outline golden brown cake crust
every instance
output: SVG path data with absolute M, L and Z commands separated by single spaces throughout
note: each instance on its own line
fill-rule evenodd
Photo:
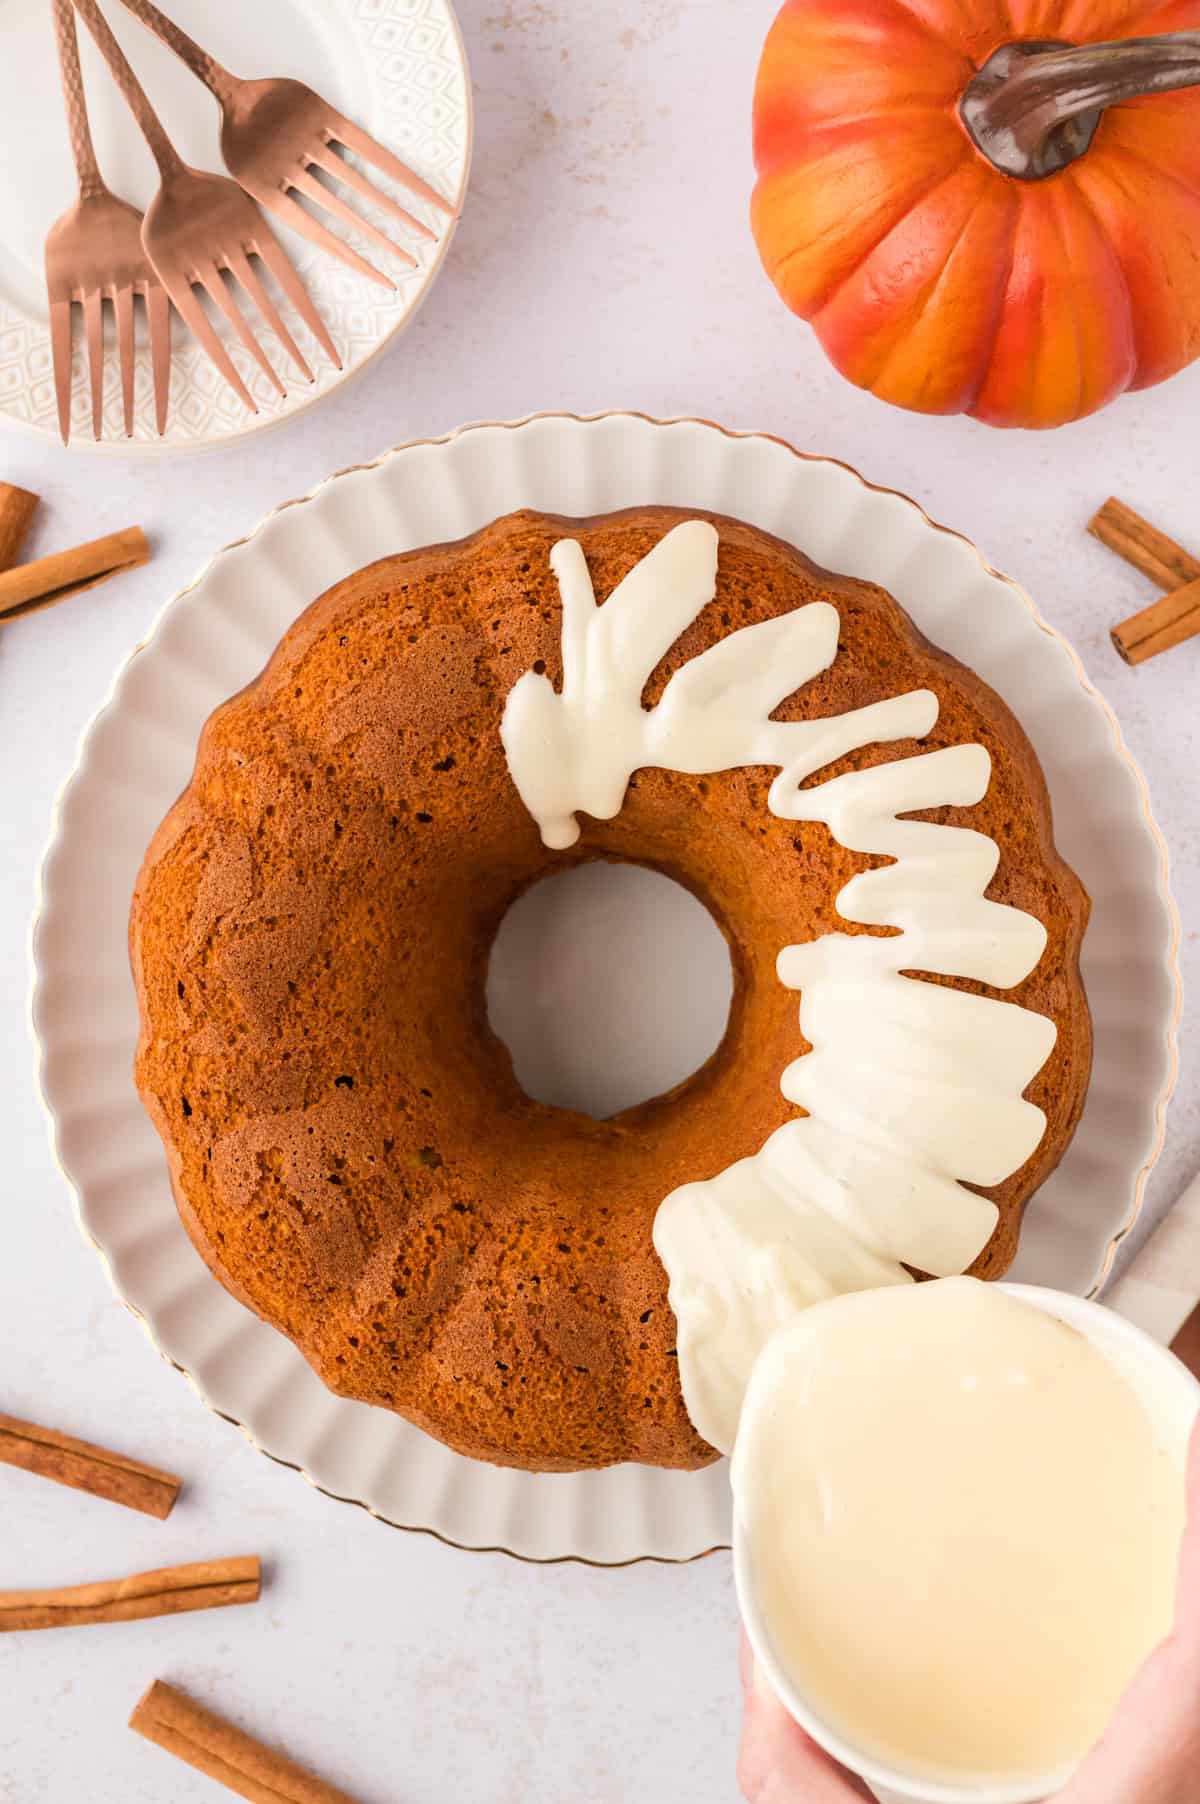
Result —
M 260 679 L 216 711 L 202 734 L 193 781 L 153 838 L 133 897 L 131 951 L 142 1016 L 136 1083 L 167 1147 L 177 1204 L 199 1251 L 232 1292 L 293 1339 L 335 1392 L 392 1408 L 464 1454 L 534 1469 L 573 1469 L 626 1459 L 691 1468 L 716 1457 L 691 1426 L 681 1398 L 666 1280 L 650 1241 L 654 1212 L 668 1191 L 749 1155 L 796 1110 L 779 1093 L 779 1073 L 803 1049 L 796 998 L 774 974 L 778 950 L 828 931 L 862 932 L 835 914 L 838 889 L 871 861 L 838 846 L 823 825 L 780 821 L 766 806 L 772 771 L 745 769 L 698 779 L 655 769 L 637 773 L 613 822 L 582 821 L 582 839 L 567 853 L 548 852 L 509 777 L 498 731 L 508 689 L 535 665 L 559 682 L 559 601 L 547 554 L 564 532 L 581 540 L 601 599 L 684 513 L 656 507 L 579 521 L 521 512 L 465 540 L 377 562 L 319 598 L 285 636 Z M 1024 1203 L 1060 1159 L 1082 1110 L 1090 1065 L 1090 1021 L 1077 966 L 1088 896 L 1053 848 L 1049 800 L 1036 756 L 1010 711 L 978 677 L 930 645 L 883 590 L 821 572 L 790 547 L 740 522 L 708 515 L 720 530 L 717 597 L 665 657 L 645 691 L 653 703 L 672 671 L 729 630 L 822 598 L 839 607 L 842 647 L 833 666 L 775 712 L 778 719 L 814 718 L 927 685 L 942 702 L 927 748 L 978 739 L 993 755 L 992 787 L 978 808 L 934 810 L 927 818 L 974 825 L 998 839 L 1002 862 L 987 894 L 1038 916 L 1050 936 L 1037 970 L 1006 997 L 1054 1018 L 1058 1044 L 1027 1094 L 1048 1116 L 1045 1138 L 1023 1169 L 993 1191 L 1001 1222 L 973 1270 L 995 1277 L 1012 1261 Z M 484 974 L 493 934 L 515 896 L 547 873 L 595 857 L 635 860 L 665 871 L 705 901 L 730 941 L 736 987 L 727 1034 L 707 1064 L 671 1093 L 601 1122 L 528 1100 L 486 1018 Z M 831 766 L 827 775 L 912 754 L 908 743 L 869 747 Z

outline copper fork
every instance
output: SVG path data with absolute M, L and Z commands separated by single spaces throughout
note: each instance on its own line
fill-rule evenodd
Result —
M 146 211 L 142 229 L 143 246 L 173 304 L 222 374 L 252 413 L 259 410 L 209 319 L 194 287 L 201 287 L 281 396 L 287 392 L 234 298 L 223 272 L 227 272 L 244 290 L 306 381 L 313 375 L 250 259 L 253 254 L 261 260 L 336 366 L 342 365 L 335 347 L 293 264 L 252 201 L 234 181 L 187 166 L 176 151 L 95 0 L 73 0 L 76 8 L 98 45 L 158 165 L 162 185 Z
M 72 0 L 53 0 L 53 15 L 71 145 L 79 186 L 79 199 L 52 227 L 45 243 L 45 262 L 59 426 L 64 445 L 70 441 L 73 304 L 82 305 L 91 389 L 93 437 L 101 439 L 104 390 L 104 299 L 110 300 L 115 317 L 126 438 L 133 432 L 135 356 L 134 296 L 142 296 L 147 312 L 158 433 L 164 433 L 170 382 L 170 302 L 141 245 L 142 214 L 108 189 L 100 172 L 89 127 Z
M 432 241 L 436 234 L 336 151 L 337 144 L 361 157 L 415 196 L 452 217 L 454 207 L 383 146 L 300 81 L 281 78 L 245 80 L 234 77 L 149 0 L 124 0 L 125 7 L 173 51 L 211 91 L 221 110 L 221 150 L 228 170 L 261 206 L 360 273 L 394 288 L 395 284 L 296 201 L 293 189 L 411 267 L 417 260 L 319 178 L 318 170 L 385 210 L 419 238 Z

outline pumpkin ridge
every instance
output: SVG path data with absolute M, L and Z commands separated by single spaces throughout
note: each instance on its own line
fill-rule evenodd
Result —
M 1118 279 L 1124 310 L 1124 324 L 1132 357 L 1131 375 L 1126 389 L 1136 387 L 1139 362 L 1135 313 L 1135 299 L 1126 268 L 1113 243 L 1091 194 L 1083 184 L 1076 180 L 1070 190 L 1096 229 L 1099 239 L 1106 248 L 1112 269 Z
M 1072 423 L 1084 416 L 1085 386 L 1084 357 L 1085 349 L 1078 307 L 1073 290 L 1069 290 L 1067 313 L 1070 320 L 1076 355 L 1076 400 Z M 1052 190 L 1048 198 L 1048 216 L 1053 233 L 1062 254 L 1064 267 L 1069 267 L 1070 260 L 1067 241 L 1062 222 L 1060 190 Z
M 972 416 L 990 374 L 1003 323 L 1006 301 L 1015 263 L 1017 239 L 1020 216 L 1020 202 L 1009 209 L 1007 240 L 1003 278 L 997 283 L 993 316 L 985 355 L 980 360 L 978 377 L 963 411 Z
M 1193 202 L 1200 201 L 1200 191 L 1129 147 L 1121 146 L 1110 151 L 1106 159 L 1108 179 L 1119 187 L 1127 203 L 1132 199 L 1125 173 L 1120 166 L 1123 162 L 1150 173 L 1165 185 L 1175 188 Z M 1134 341 L 1136 358 L 1135 375 L 1128 386 L 1134 392 L 1149 386 L 1148 380 L 1142 373 L 1142 362 L 1135 328 Z M 1200 335 L 1193 329 L 1183 363 L 1174 365 L 1173 374 L 1195 359 L 1200 348 Z M 1195 261 L 1200 265 L 1200 242 L 1193 251 Z M 1122 262 L 1122 278 L 1130 294 L 1128 279 Z M 1163 278 L 1169 286 L 1169 280 L 1164 273 Z
M 979 154 L 959 119 L 954 101 L 944 98 L 898 96 L 884 103 L 870 101 L 858 110 L 798 117 L 794 113 L 783 126 L 775 126 L 769 134 L 756 135 L 754 150 L 755 193 L 768 181 L 843 147 L 869 146 L 888 132 L 903 133 L 908 142 L 927 142 L 935 135 L 944 133 L 948 142 L 942 154 L 948 159 L 950 135 L 947 129 L 953 123 L 962 148 Z
M 880 122 L 893 119 L 910 123 L 916 114 L 927 114 L 938 120 L 945 116 L 948 101 L 915 97 L 898 97 L 885 104 L 874 102 L 860 112 L 839 112 L 835 115 L 814 116 L 793 126 L 793 136 L 772 155 L 756 151 L 755 172 L 759 178 L 773 173 L 782 165 L 787 166 L 796 159 L 799 144 L 819 144 L 821 139 L 868 129 Z
M 1095 226 L 1100 237 L 1108 248 L 1112 266 L 1119 278 L 1125 304 L 1126 320 L 1130 335 L 1130 341 L 1136 349 L 1136 335 L 1134 315 L 1134 297 L 1125 266 L 1114 246 L 1102 215 L 1086 185 L 1078 180 L 1073 184 L 1073 192 Z
M 995 11 L 998 34 L 995 44 L 1000 45 L 1010 38 L 1019 38 L 1030 34 L 1019 26 L 1013 10 L 1011 0 L 993 0 Z M 986 56 L 992 53 L 990 49 L 979 56 L 979 63 L 986 60 Z
M 1116 29 L 1109 34 L 1115 41 L 1131 36 L 1159 35 L 1182 29 L 1195 28 L 1200 22 L 1200 10 L 1194 0 L 1134 0 L 1131 9 Z
M 944 282 L 948 280 L 955 255 L 971 228 L 974 218 L 973 210 L 968 210 L 953 240 L 947 247 L 937 272 L 911 309 L 912 316 L 923 316 L 934 302 Z M 884 348 L 864 385 L 874 392 L 877 386 L 886 376 L 887 371 L 895 357 L 904 351 L 904 342 L 902 338 Z
M 1114 165 L 1121 161 L 1132 163 L 1161 182 L 1178 188 L 1195 200 L 1200 201 L 1200 181 L 1194 183 L 1184 178 L 1178 170 L 1166 168 L 1146 155 L 1144 151 L 1123 143 L 1105 147 L 1111 174 L 1116 174 Z
M 893 7 L 903 14 L 937 42 L 943 46 L 952 41 L 952 33 L 955 28 L 961 32 L 964 40 L 974 40 L 978 35 L 979 21 L 973 17 L 969 5 L 956 4 L 954 0 L 947 0 L 946 11 L 953 11 L 953 18 L 942 21 L 940 26 L 933 25 L 907 0 L 892 0 Z M 1017 31 L 1012 19 L 1007 0 L 993 0 L 998 31 L 997 43 L 1003 42 L 1005 32 L 1010 30 L 1013 36 L 1026 35 Z M 967 58 L 977 67 L 974 57 Z
M 889 218 L 871 244 L 844 270 L 840 272 L 837 282 L 828 290 L 806 316 L 812 323 L 830 305 L 843 286 L 854 277 L 885 240 L 897 227 L 906 214 L 921 204 L 957 173 L 956 169 L 938 172 L 919 188 L 914 191 L 903 209 Z M 776 266 L 778 277 L 782 276 L 795 259 L 818 251 L 822 242 L 834 228 L 831 227 L 817 239 L 796 247 Z
M 900 17 L 906 26 L 911 24 L 941 48 L 946 48 L 947 36 L 945 29 L 932 23 L 913 8 L 907 0 L 873 0 L 871 11 L 889 12 Z M 786 15 L 800 16 L 802 12 L 807 10 L 807 5 L 794 4 L 794 0 L 787 0 L 771 29 L 764 45 L 763 60 L 771 48 L 771 37 L 780 21 Z M 797 31 L 796 36 L 801 37 L 801 32 Z M 1002 6 L 1005 0 L 998 0 Z

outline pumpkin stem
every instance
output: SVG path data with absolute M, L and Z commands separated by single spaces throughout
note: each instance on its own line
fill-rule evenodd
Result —
M 965 90 L 959 111 L 967 132 L 980 152 L 1000 171 L 1021 180 L 1036 180 L 1055 173 L 1086 154 L 1106 107 L 1144 95 L 1200 85 L 1200 30 L 1075 47 L 1056 42 L 1014 42 L 1001 47 L 987 59 Z

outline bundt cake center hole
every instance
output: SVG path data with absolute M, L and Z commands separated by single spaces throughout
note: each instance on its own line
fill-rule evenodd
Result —
M 658 871 L 633 864 L 595 861 L 550 875 L 522 894 L 504 916 L 490 953 L 486 1000 L 491 1027 L 509 1049 L 518 1081 L 533 1100 L 604 1119 L 672 1089 L 699 1068 L 719 1046 L 728 1021 L 734 979 L 728 947 L 713 917 L 692 893 Z

